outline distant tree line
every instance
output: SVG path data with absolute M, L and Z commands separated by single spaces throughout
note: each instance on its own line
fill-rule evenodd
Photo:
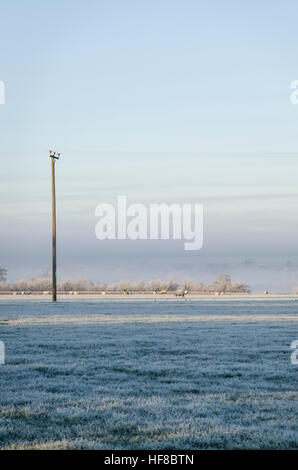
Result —
M 192 280 L 186 279 L 180 282 L 172 280 L 164 281 L 159 280 L 141 281 L 136 282 L 124 281 L 109 284 L 104 282 L 94 283 L 85 279 L 69 280 L 71 279 L 64 280 L 58 283 L 58 291 L 63 292 L 119 292 L 154 293 L 159 293 L 174 292 L 180 290 L 196 293 L 250 293 L 249 286 L 243 283 L 237 282 L 232 282 L 229 275 L 220 275 L 216 280 L 209 284 L 198 283 Z M 6 280 L 6 272 L 1 274 L 0 269 L 0 291 L 25 292 L 38 292 L 51 291 L 51 279 L 47 277 L 40 277 L 30 280 L 20 280 L 12 284 Z

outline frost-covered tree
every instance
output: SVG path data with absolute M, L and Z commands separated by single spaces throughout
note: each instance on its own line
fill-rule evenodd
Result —
M 132 290 L 132 286 L 130 282 L 131 281 L 121 281 L 119 284 L 119 290 L 122 291 L 130 291 Z
M 107 291 L 107 284 L 103 282 L 101 282 L 97 284 L 92 288 L 96 291 L 99 292 L 103 292 Z
M 26 280 L 22 279 L 18 281 L 17 281 L 14 286 L 17 291 L 24 291 L 28 290 L 28 282 Z
M 175 291 L 179 288 L 179 284 L 172 279 L 168 279 L 170 280 L 166 283 L 165 288 L 168 291 Z
M 136 292 L 144 292 L 146 290 L 146 286 L 144 281 L 141 281 L 137 282 L 133 287 L 132 285 L 132 290 Z
M 179 287 L 184 291 L 185 291 L 189 292 L 193 290 L 193 282 L 191 280 L 187 279 L 186 279 L 181 282 Z
M 250 292 L 249 287 L 245 284 L 237 282 L 233 283 L 232 282 L 230 276 L 226 274 L 222 275 L 219 275 L 218 277 L 212 284 L 208 286 L 210 291 L 212 292 L 225 293 L 246 293 Z
M 0 281 L 0 291 L 8 291 L 10 290 L 10 286 L 8 282 L 6 282 Z
M 93 288 L 93 283 L 83 278 L 80 278 L 72 282 L 73 286 L 73 290 L 78 291 L 86 291 L 91 290 L 92 286 Z
M 163 286 L 162 281 L 158 280 L 151 280 L 150 282 L 149 280 L 148 286 L 149 290 L 154 292 L 158 292 L 162 290 L 163 288 Z
M 59 283 L 58 284 L 58 290 L 66 292 L 69 291 L 73 291 L 73 284 L 71 280 L 70 279 L 66 279 Z
M 32 281 L 28 282 L 28 288 L 33 291 L 47 291 L 51 289 L 51 282 L 50 278 L 43 278 L 37 277 L 39 278 L 36 278 Z

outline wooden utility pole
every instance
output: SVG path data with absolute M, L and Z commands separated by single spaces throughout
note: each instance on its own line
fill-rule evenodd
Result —
M 58 153 L 50 151 L 51 165 L 52 187 L 52 301 L 56 303 L 57 297 L 57 284 L 56 263 L 56 207 L 55 184 L 55 160 L 60 158 L 60 153 Z

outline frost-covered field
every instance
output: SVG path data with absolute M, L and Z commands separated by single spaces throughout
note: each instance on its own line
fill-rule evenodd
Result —
M 48 300 L 0 300 L 0 339 L 6 344 L 6 366 L 0 366 L 0 448 L 22 448 L 47 449 L 64 448 L 121 449 L 290 448 L 298 448 L 298 428 L 297 423 L 298 399 L 297 384 L 298 366 L 290 365 L 291 341 L 298 339 L 298 303 L 294 300 L 197 301 L 153 302 L 131 301 L 127 302 L 84 300 L 62 301 L 53 306 Z

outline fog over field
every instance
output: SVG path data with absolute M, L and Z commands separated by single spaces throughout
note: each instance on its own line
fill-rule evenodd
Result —
M 219 274 L 228 274 L 235 280 L 248 284 L 253 292 L 269 291 L 290 293 L 298 284 L 298 268 L 297 243 L 298 222 L 296 217 L 298 197 L 296 179 L 298 160 L 295 155 L 253 154 L 218 154 L 211 156 L 206 153 L 127 153 L 82 152 L 65 150 L 56 166 L 57 212 L 57 246 L 58 280 L 85 278 L 97 283 L 162 279 L 174 278 L 178 281 L 188 278 L 209 285 Z M 6 178 L 0 176 L 1 252 L 0 265 L 8 269 L 8 280 L 14 282 L 23 278 L 29 279 L 49 273 L 51 269 L 51 240 L 49 160 L 46 149 L 43 153 L 2 155 Z M 127 196 L 128 203 L 157 204 L 204 204 L 203 247 L 196 251 L 184 251 L 184 240 L 98 240 L 95 235 L 95 228 L 99 218 L 95 216 L 95 209 L 100 202 L 115 205 L 120 194 Z

